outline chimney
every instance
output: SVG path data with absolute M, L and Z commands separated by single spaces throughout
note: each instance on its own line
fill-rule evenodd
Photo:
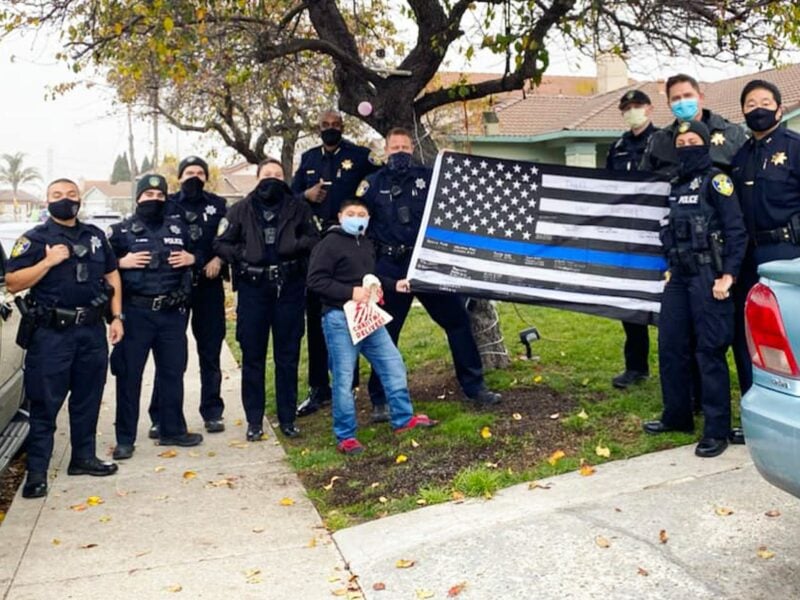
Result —
M 628 76 L 627 65 L 625 61 L 625 55 L 619 55 L 611 53 L 605 53 L 598 56 L 596 60 L 597 68 L 597 92 L 601 94 L 628 86 Z
M 493 111 L 484 111 L 482 118 L 484 129 L 484 134 L 488 136 L 493 136 L 500 135 L 500 125 L 497 113 Z

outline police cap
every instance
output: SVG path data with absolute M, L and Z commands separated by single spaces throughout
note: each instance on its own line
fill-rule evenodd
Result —
M 642 91 L 637 89 L 633 89 L 625 93 L 620 100 L 619 109 L 624 111 L 628 104 L 636 103 L 639 104 L 645 104 L 649 105 L 652 104 L 648 95 Z
M 675 131 L 673 138 L 673 142 L 680 135 L 689 132 L 693 132 L 702 138 L 704 145 L 708 146 L 710 142 L 710 134 L 706 125 L 702 121 L 694 120 L 689 121 L 682 121 L 680 123 Z
M 162 175 L 156 174 L 145 174 L 138 180 L 136 188 L 136 199 L 138 200 L 141 195 L 146 191 L 150 189 L 157 189 L 162 191 L 166 196 L 168 188 L 166 179 Z
M 194 165 L 200 166 L 203 170 L 207 178 L 209 177 L 209 168 L 207 162 L 201 158 L 196 156 L 188 156 L 181 160 L 179 164 L 178 171 L 178 179 L 182 176 L 183 171 L 188 167 Z

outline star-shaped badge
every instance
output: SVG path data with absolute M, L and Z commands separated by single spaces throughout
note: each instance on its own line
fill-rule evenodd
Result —
M 93 236 L 90 238 L 90 242 L 93 255 L 102 246 L 102 242 L 98 236 Z
M 719 146 L 723 145 L 726 140 L 723 132 L 717 131 L 712 134 L 710 140 L 712 145 Z
M 216 214 L 217 210 L 215 206 L 211 205 L 207 205 L 205 208 L 205 213 L 209 215 L 213 215 Z
M 777 166 L 784 165 L 787 159 L 786 153 L 782 151 L 773 154 L 770 160 L 772 164 Z
M 341 165 L 342 169 L 348 171 L 352 169 L 353 168 L 353 164 L 352 160 L 348 159 L 346 159 L 342 161 Z
M 417 178 L 415 182 L 415 186 L 419 189 L 421 190 L 426 188 L 426 181 L 422 178 Z
M 702 178 L 698 176 L 693 179 L 690 184 L 689 187 L 692 191 L 699 189 L 700 186 L 702 181 Z
M 181 230 L 179 229 L 181 228 L 176 225 L 170 225 L 169 229 L 170 231 L 171 232 L 176 235 L 180 234 Z

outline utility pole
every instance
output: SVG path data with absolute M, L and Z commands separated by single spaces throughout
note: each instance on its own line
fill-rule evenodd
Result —
M 131 104 L 127 104 L 127 111 L 128 133 L 129 152 L 130 170 L 132 181 L 135 181 L 136 177 L 139 173 L 139 168 L 134 153 L 134 139 L 132 125 L 132 108 Z

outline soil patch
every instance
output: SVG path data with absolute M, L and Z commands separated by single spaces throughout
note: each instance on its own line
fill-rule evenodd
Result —
M 10 506 L 15 497 L 16 493 L 24 478 L 25 474 L 25 458 L 24 454 L 20 454 L 10 462 L 7 468 L 0 477 L 0 513 L 6 514 Z

